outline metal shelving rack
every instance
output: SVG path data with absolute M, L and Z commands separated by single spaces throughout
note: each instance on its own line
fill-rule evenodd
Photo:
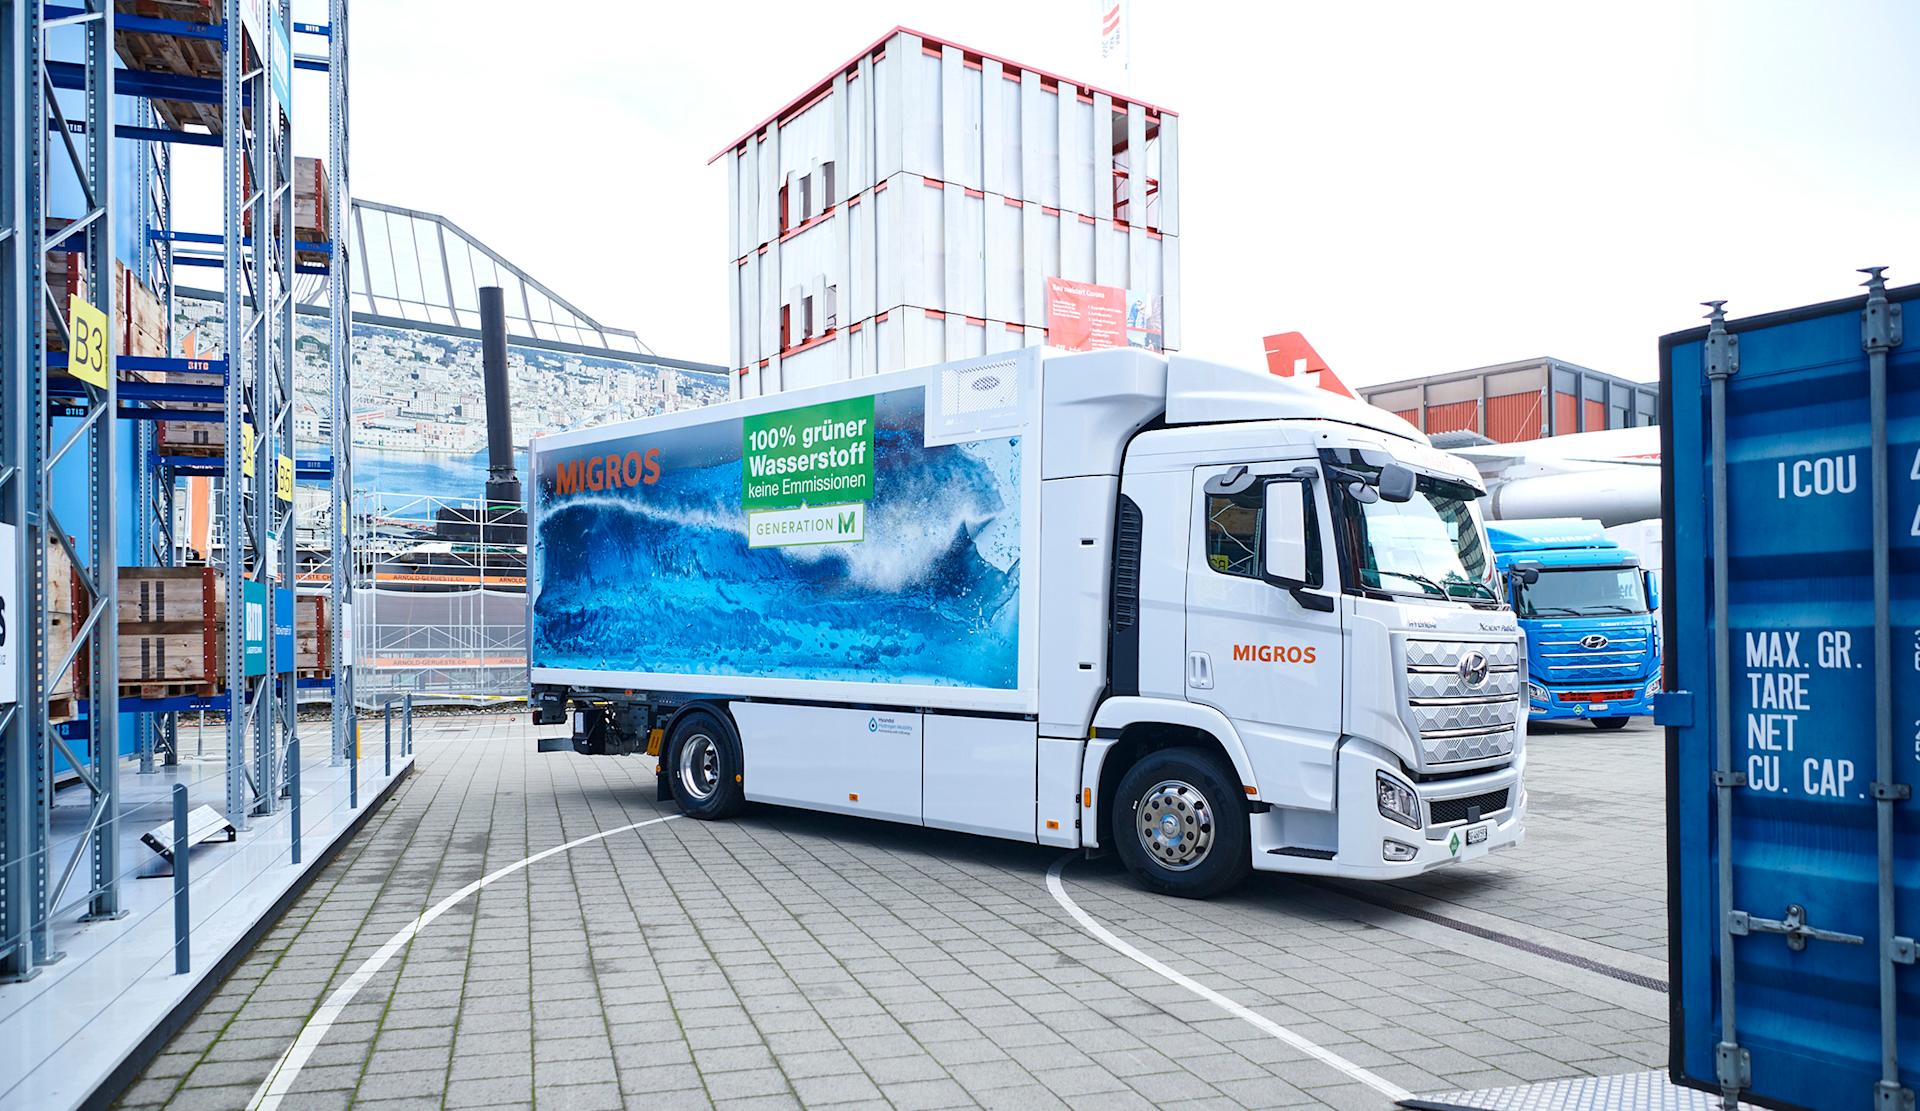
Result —
M 12 526 L 15 610 L 34 615 L 1 646 L 20 662 L 17 680 L 0 705 L 0 980 L 25 978 L 54 959 L 49 925 L 79 904 L 63 900 L 83 861 L 90 865 L 84 918 L 118 916 L 119 714 L 139 713 L 139 767 L 151 772 L 157 755 L 175 762 L 176 714 L 193 709 L 226 711 L 226 816 L 237 827 L 280 806 L 300 687 L 334 685 L 333 754 L 344 759 L 352 730 L 351 650 L 336 636 L 330 681 L 273 669 L 276 581 L 291 596 L 297 580 L 292 498 L 279 477 L 333 482 L 331 626 L 343 627 L 352 595 L 347 537 L 351 424 L 350 266 L 340 225 L 350 211 L 346 143 L 346 0 L 328 0 L 328 24 L 293 23 L 290 0 L 225 0 L 226 23 L 204 24 L 115 13 L 113 0 L 0 0 L 0 151 L 6 155 L 0 216 L 0 524 Z M 173 698 L 118 698 L 115 419 L 134 421 L 135 559 L 163 565 L 174 561 L 173 501 L 179 478 L 214 477 L 221 487 L 221 595 L 226 612 L 224 692 Z M 224 347 L 217 359 L 111 356 L 105 389 L 49 374 L 66 366 L 64 353 L 48 351 L 44 329 L 66 327 L 44 279 L 46 251 L 78 248 L 88 255 L 90 301 L 114 319 L 114 139 L 159 145 L 155 157 L 141 160 L 142 274 L 157 281 L 171 334 L 175 266 L 214 266 L 224 272 Z M 332 464 L 294 466 L 293 328 L 295 274 L 324 275 L 331 304 Z M 295 242 L 291 78 L 296 68 L 327 73 L 332 242 Z M 217 235 L 174 228 L 170 147 L 220 147 L 223 167 L 223 224 Z M 116 29 L 219 44 L 219 78 L 116 67 Z M 61 659 L 48 659 L 47 538 L 67 546 L 86 613 Z M 91 794 L 88 828 L 68 861 L 50 860 L 53 753 L 62 752 Z M 90 470 L 86 521 L 61 522 L 54 511 L 48 477 L 54 464 L 84 445 Z M 158 455 L 153 421 L 210 420 L 223 424 L 223 449 L 215 458 Z M 87 205 L 86 213 L 50 233 L 47 174 L 29 175 L 49 157 L 71 160 Z M 150 99 L 220 106 L 218 133 L 162 127 Z M 56 726 L 47 694 L 76 659 L 86 667 L 82 717 Z M 80 62 L 48 59 L 47 39 L 85 28 Z M 262 675 L 247 676 L 247 624 L 266 634 Z M 147 98 L 133 124 L 112 124 L 115 95 Z M 67 119 L 57 89 L 83 93 L 85 118 Z M 325 54 L 295 54 L 294 35 L 325 39 Z M 220 385 L 183 384 L 178 373 L 220 374 Z M 87 560 L 67 541 L 67 525 L 84 529 Z M 53 440 L 54 414 L 78 419 Z M 74 739 L 86 740 L 84 759 L 75 759 Z

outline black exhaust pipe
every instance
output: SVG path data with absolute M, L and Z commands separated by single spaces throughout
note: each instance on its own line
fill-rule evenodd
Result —
M 519 509 L 523 506 L 521 485 L 514 466 L 509 387 L 507 372 L 507 339 L 502 288 L 495 286 L 483 286 L 477 291 L 481 320 L 484 388 L 486 411 L 489 467 L 484 496 L 490 510 Z

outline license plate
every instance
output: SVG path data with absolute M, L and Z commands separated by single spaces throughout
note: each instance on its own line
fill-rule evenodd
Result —
M 1485 843 L 1490 833 L 1489 827 L 1483 826 L 1468 830 L 1466 844 L 1470 846 Z
M 1605 702 L 1592 702 L 1587 705 L 1590 710 L 1603 710 L 1607 709 L 1609 704 Z

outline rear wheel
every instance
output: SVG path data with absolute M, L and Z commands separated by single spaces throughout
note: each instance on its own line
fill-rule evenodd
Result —
M 1601 730 L 1610 731 L 1622 729 L 1628 725 L 1630 718 L 1623 716 L 1615 717 L 1598 717 L 1590 719 L 1595 727 Z
M 1132 767 L 1120 781 L 1113 814 L 1112 844 L 1137 881 L 1151 891 L 1178 897 L 1207 898 L 1233 887 L 1251 870 L 1247 810 L 1238 778 L 1220 757 L 1200 749 L 1172 748 L 1151 752 Z
M 738 813 L 744 805 L 740 748 L 731 730 L 717 716 L 698 710 L 683 717 L 675 727 L 668 746 L 664 770 L 675 801 L 684 814 L 702 820 L 724 819 Z

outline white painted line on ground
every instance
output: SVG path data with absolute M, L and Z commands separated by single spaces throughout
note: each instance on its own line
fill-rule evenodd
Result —
M 1120 938 L 1078 906 L 1066 892 L 1062 878 L 1063 867 L 1070 858 L 1070 854 L 1058 859 L 1047 871 L 1047 885 L 1056 902 L 1071 915 L 1082 928 L 1104 944 L 1169 981 L 1210 1002 L 1282 1042 L 1396 1102 L 1412 1098 L 1413 1093 L 1298 1034 L 1172 968 Z
M 275 1111 L 289 1092 L 302 1069 L 339 1015 L 367 983 L 424 928 L 455 906 L 487 886 L 544 859 L 608 837 L 679 818 L 680 814 L 671 814 L 592 834 L 548 849 L 501 868 L 469 884 L 434 905 L 393 936 L 361 964 L 345 983 L 335 990 L 307 1022 L 291 1047 L 282 1055 L 247 1105 L 250 1111 Z

